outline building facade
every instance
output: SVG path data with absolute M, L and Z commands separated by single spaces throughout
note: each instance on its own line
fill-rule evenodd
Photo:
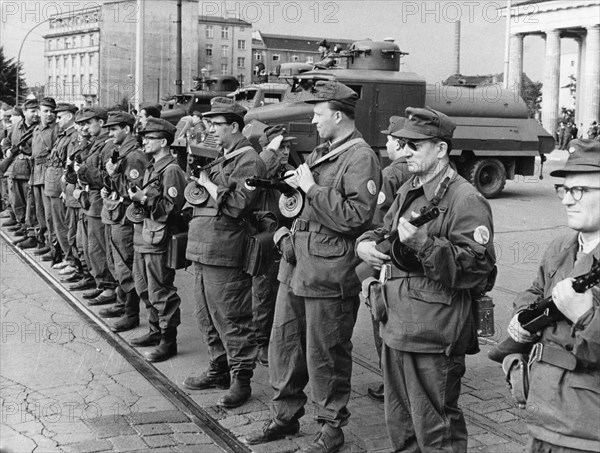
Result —
M 46 95 L 81 106 L 90 105 L 112 106 L 116 104 L 129 105 L 138 93 L 140 85 L 135 81 L 137 2 L 133 0 L 125 0 L 104 3 L 80 10 L 74 10 L 51 17 L 49 33 L 45 37 Z M 151 8 L 143 8 L 144 33 L 142 90 L 144 102 L 158 101 L 176 92 L 176 31 L 177 3 L 170 0 L 153 0 Z M 193 85 L 192 79 L 198 75 L 198 43 L 197 39 L 198 15 L 198 2 L 194 0 L 183 0 L 182 5 L 182 68 L 183 90 L 190 89 Z
M 236 76 L 241 85 L 249 83 L 251 79 L 252 69 L 252 24 L 239 19 L 210 16 L 199 16 L 198 20 L 197 41 L 199 43 L 198 72 L 201 76 L 207 77 L 220 74 Z

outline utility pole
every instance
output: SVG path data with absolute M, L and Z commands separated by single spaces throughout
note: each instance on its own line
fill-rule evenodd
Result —
M 504 63 L 503 86 L 504 89 L 508 89 L 508 73 L 509 69 L 510 47 L 510 31 L 511 9 L 511 0 L 507 0 L 506 12 L 506 27 L 505 46 Z
M 143 102 L 144 96 L 143 88 L 144 86 L 143 58 L 144 46 L 144 28 L 145 13 L 144 0 L 137 0 L 137 13 L 136 36 L 136 53 L 135 86 L 134 104 L 139 113 L 140 109 L 140 103 Z
M 178 0 L 177 4 L 176 35 L 177 33 L 176 42 L 176 82 L 175 80 L 176 88 L 176 94 L 178 95 L 182 94 L 182 0 Z

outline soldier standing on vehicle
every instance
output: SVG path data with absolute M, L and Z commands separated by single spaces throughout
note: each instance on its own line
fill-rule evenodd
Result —
M 180 323 L 180 298 L 174 285 L 175 271 L 167 266 L 167 247 L 173 234 L 181 232 L 185 228 L 180 214 L 185 203 L 184 192 L 186 184 L 186 176 L 169 151 L 177 129 L 166 120 L 150 118 L 140 132 L 144 145 L 144 152 L 152 158 L 143 178 L 144 185 L 150 182 L 149 186 L 143 190 L 130 188 L 128 193 L 131 200 L 143 206 L 147 216 L 143 222 L 135 225 L 134 244 L 134 277 L 136 290 L 147 307 L 150 329 L 148 333 L 130 341 L 133 346 L 158 346 L 144 355 L 149 362 L 160 362 L 168 359 L 177 353 L 177 328 Z
M 381 269 L 381 280 L 388 310 L 379 327 L 383 341 L 383 361 L 386 423 L 394 451 L 467 451 L 467 433 L 465 419 L 458 405 L 461 382 L 465 369 L 465 354 L 478 351 L 478 343 L 473 321 L 471 290 L 485 284 L 494 266 L 493 226 L 490 206 L 483 196 L 451 167 L 448 155 L 455 126 L 446 115 L 428 108 L 406 108 L 407 118 L 402 128 L 391 135 L 402 140 L 404 154 L 413 177 L 401 187 L 384 221 L 384 228 L 366 233 L 357 240 L 357 255 L 373 267 Z M 390 257 L 375 248 L 376 240 L 397 229 L 401 243 L 413 250 L 412 266 L 403 266 L 405 270 L 390 264 Z M 438 206 L 441 215 L 430 223 L 417 227 L 408 222 L 425 206 Z
M 574 292 L 572 278 L 588 273 L 594 262 L 600 258 L 600 143 L 589 139 L 575 139 L 568 144 L 569 155 L 564 169 L 552 171 L 550 176 L 565 177 L 563 184 L 555 184 L 556 192 L 566 210 L 568 226 L 574 231 L 556 239 L 548 246 L 533 285 L 517 297 L 513 304 L 517 313 L 510 322 L 508 333 L 518 343 L 535 343 L 529 364 L 529 393 L 526 405 L 535 409 L 528 420 L 529 432 L 533 439 L 529 452 L 534 453 L 558 452 L 571 453 L 600 451 L 600 391 L 598 385 L 600 378 L 600 288 L 596 286 L 582 293 Z M 531 334 L 521 326 L 517 317 L 518 313 L 530 305 L 550 296 L 560 313 L 559 319 L 541 331 L 541 336 Z
M 242 269 L 248 232 L 246 223 L 257 207 L 257 200 L 260 190 L 246 184 L 246 179 L 254 177 L 264 178 L 265 172 L 264 164 L 243 134 L 245 108 L 229 98 L 218 97 L 211 100 L 212 110 L 204 114 L 219 146 L 223 148 L 223 156 L 229 159 L 207 172 L 203 171 L 194 180 L 208 192 L 209 198 L 203 205 L 193 207 L 193 219 L 190 225 L 186 255 L 194 264 L 196 277 L 197 319 L 208 347 L 210 359 L 208 370 L 198 376 L 188 377 L 184 382 L 184 387 L 195 390 L 209 388 L 230 388 L 216 403 L 226 408 L 239 407 L 251 397 L 251 380 L 257 354 L 257 348 L 252 319 L 252 277 Z
M 128 193 L 129 184 L 140 185 L 148 162 L 133 133 L 134 116 L 123 111 L 111 111 L 103 128 L 107 128 L 115 146 L 112 150 L 112 154 L 104 166 L 106 174 L 101 192 L 103 203 L 101 215 L 105 230 L 107 261 L 110 272 L 117 281 L 117 301 L 115 306 L 99 311 L 100 317 L 120 317 L 110 328 L 115 332 L 121 332 L 133 329 L 139 325 L 140 299 L 135 289 L 133 272 L 134 250 L 134 224 L 126 217 L 125 212 L 132 202 Z
M 294 171 L 286 182 L 293 188 L 300 188 L 305 195 L 305 206 L 292 226 L 291 235 L 279 231 L 278 245 L 283 254 L 279 272 L 280 285 L 276 305 L 269 352 L 270 382 L 275 391 L 271 406 L 271 420 L 260 430 L 247 436 L 244 441 L 250 445 L 276 440 L 299 432 L 299 419 L 304 415 L 307 398 L 303 388 L 310 382 L 316 405 L 316 418 L 321 427 L 313 443 L 301 451 L 305 453 L 337 452 L 345 442 L 342 427 L 346 425 L 350 416 L 347 406 L 350 397 L 352 368 L 352 334 L 359 306 L 360 283 L 354 271 L 358 261 L 354 251 L 354 240 L 371 225 L 380 186 L 381 174 L 378 158 L 355 127 L 354 116 L 358 95 L 345 85 L 334 81 L 318 81 L 314 87 L 314 116 L 312 121 L 324 143 L 315 149 L 304 164 Z M 312 170 L 308 167 L 318 161 L 322 162 Z

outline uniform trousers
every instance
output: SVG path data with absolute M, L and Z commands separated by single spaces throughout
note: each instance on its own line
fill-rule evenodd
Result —
M 347 298 L 313 298 L 296 296 L 288 285 L 280 282 L 269 349 L 269 364 L 270 382 L 275 391 L 271 406 L 271 417 L 287 424 L 301 417 L 304 413 L 304 406 L 307 400 L 304 390 L 310 379 L 312 395 L 316 403 L 316 420 L 337 428 L 347 424 L 350 413 L 347 407 L 351 391 L 352 359 L 352 344 L 351 339 L 359 306 L 359 296 Z
M 92 278 L 90 271 L 91 266 L 86 258 L 84 251 L 83 229 L 82 225 L 84 214 L 81 212 L 81 208 L 67 207 L 68 237 L 69 243 L 73 250 L 73 255 L 78 259 L 74 262 L 78 268 L 86 278 Z M 85 247 L 87 249 L 87 241 Z
M 148 318 L 151 329 L 158 327 L 163 331 L 169 328 L 176 328 L 180 323 L 180 308 L 181 300 L 177 293 L 177 289 L 174 285 L 176 270 L 167 267 L 167 255 L 163 252 L 154 254 L 150 253 L 142 253 L 135 251 L 133 265 L 133 274 L 135 281 L 135 289 L 148 310 Z
M 276 299 L 279 285 L 277 278 L 280 263 L 279 259 L 274 258 L 265 274 L 253 277 L 252 284 L 252 303 L 253 319 L 257 344 L 261 347 L 268 347 L 273 322 Z
M 52 224 L 54 228 L 54 233 L 59 245 L 63 252 L 64 256 L 64 260 L 74 265 L 75 259 L 71 246 L 68 239 L 68 229 L 67 210 L 61 198 L 55 197 L 48 197 L 50 202 L 50 211 L 52 219 Z
M 531 440 L 529 453 L 588 453 L 588 450 L 583 450 L 567 447 L 554 445 L 544 441 L 535 438 Z
M 406 352 L 391 348 L 384 343 L 382 353 L 383 371 L 385 391 L 385 408 L 386 424 L 394 452 L 411 453 L 463 453 L 467 451 L 467 432 L 464 416 L 458 405 L 461 386 L 461 379 L 465 371 L 465 355 L 447 356 L 441 353 L 420 353 Z
M 32 221 L 27 219 L 27 199 L 29 195 L 29 184 L 27 179 L 16 179 L 12 178 L 12 196 L 11 203 L 16 219 L 19 224 L 28 224 Z
M 9 190 L 13 190 L 9 188 L 9 183 L 10 179 L 7 177 L 3 176 L 1 177 L 0 186 L 0 190 L 2 201 L 2 210 L 5 210 L 10 208 L 10 201 Z
M 44 185 L 32 185 L 33 197 L 33 205 L 35 210 L 37 222 L 37 229 L 36 234 L 39 242 L 45 243 L 50 246 L 53 244 L 54 238 L 51 214 L 50 198 L 44 195 Z M 30 229 L 36 228 L 35 225 L 28 225 Z
M 88 265 L 92 275 L 96 282 L 97 288 L 102 289 L 110 289 L 115 288 L 116 284 L 109 270 L 107 262 L 104 225 L 99 217 L 94 217 L 83 214 L 80 219 L 78 232 L 81 240 L 83 254 Z
M 256 342 L 252 317 L 252 277 L 240 268 L 208 265 L 194 261 L 196 303 L 197 307 L 195 313 L 199 327 L 207 344 L 211 363 L 220 362 L 225 355 L 233 376 L 245 371 L 254 369 L 258 350 Z

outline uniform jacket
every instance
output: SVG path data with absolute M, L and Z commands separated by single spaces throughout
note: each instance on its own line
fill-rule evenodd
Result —
M 90 209 L 82 211 L 87 215 L 93 217 L 100 217 L 103 204 L 100 192 L 103 186 L 105 172 L 105 165 L 112 155 L 112 151 L 115 146 L 113 140 L 109 138 L 108 132 L 103 131 L 100 135 L 97 136 L 87 154 L 82 154 L 82 163 L 78 171 L 78 176 L 80 183 L 84 186 L 89 186 L 89 199 L 91 204 Z
M 365 143 L 358 143 L 338 155 L 314 168 L 312 172 L 315 182 L 306 195 L 303 209 L 299 216 L 301 220 L 309 223 L 311 231 L 296 231 L 293 235 L 293 240 L 297 263 L 293 266 L 282 259 L 278 279 L 289 286 L 298 297 L 341 297 L 345 298 L 358 295 L 361 286 L 353 270 L 359 262 L 354 252 L 354 240 L 369 228 L 375 211 L 377 197 L 381 184 L 381 172 L 377 154 Z M 356 129 L 352 134 L 330 146 L 326 144 L 319 146 L 311 153 L 306 162 L 310 165 L 327 153 L 355 138 L 363 138 Z
M 577 368 L 571 371 L 543 362 L 533 362 L 529 377 L 530 388 L 527 405 L 535 409 L 531 414 L 529 429 L 533 437 L 553 444 L 588 451 L 600 451 L 600 287 L 593 287 L 593 308 L 579 319 L 575 327 L 570 321 L 563 320 L 543 330 L 541 341 L 544 345 L 561 348 L 574 354 L 577 359 Z M 576 232 L 553 240 L 545 252 L 535 280 L 530 288 L 518 296 L 515 302 L 516 312 L 541 298 L 551 296 L 553 287 L 560 281 L 587 273 L 592 266 L 593 258 L 600 259 L 600 245 L 574 265 L 579 245 Z
M 90 138 L 86 137 L 81 139 L 78 137 L 74 148 L 71 152 L 67 157 L 73 161 L 76 155 L 82 156 L 87 156 L 93 144 L 93 142 Z M 79 184 L 71 184 L 65 182 L 64 189 L 65 198 L 64 199 L 66 207 L 77 208 L 81 208 L 78 198 L 77 200 L 73 195 L 75 188 L 81 188 Z
M 201 207 L 196 207 L 192 210 L 194 216 L 190 224 L 186 257 L 190 260 L 210 265 L 233 267 L 238 267 L 242 266 L 248 232 L 247 221 L 252 212 L 256 209 L 257 198 L 261 189 L 251 188 L 244 183 L 247 178 L 255 177 L 264 178 L 266 174 L 265 166 L 255 150 L 251 149 L 211 169 L 209 177 L 218 187 L 218 196 L 216 201 L 209 197 L 208 201 Z M 244 138 L 234 145 L 228 152 L 232 152 L 242 147 L 251 146 L 249 141 Z
M 51 151 L 58 137 L 58 127 L 55 121 L 54 123 L 47 125 L 38 124 L 33 135 L 33 139 L 31 144 L 33 163 L 32 173 L 30 183 L 33 185 L 44 185 L 45 172 L 47 165 L 47 161 Z
M 382 185 L 377 200 L 377 206 L 373 222 L 374 227 L 383 226 L 385 213 L 387 213 L 395 198 L 398 190 L 411 176 L 408 170 L 408 166 L 405 158 L 401 157 L 393 161 L 390 165 L 383 169 L 382 174 Z
M 440 353 L 460 355 L 475 345 L 477 340 L 472 321 L 470 289 L 485 282 L 495 263 L 492 212 L 487 200 L 480 194 L 463 178 L 455 174 L 438 206 L 441 212 L 438 218 L 427 224 L 428 238 L 419 255 L 423 266 L 423 271 L 388 280 L 385 285 L 385 294 L 388 306 L 388 318 L 386 323 L 382 323 L 380 331 L 383 339 L 389 347 L 402 351 L 424 353 Z M 397 230 L 399 216 L 409 219 L 412 211 L 420 212 L 420 208 L 429 204 L 447 171 L 443 171 L 419 189 L 413 189 L 414 176 L 401 187 L 395 200 L 385 218 L 384 228 L 363 235 L 358 241 L 375 240 L 390 231 Z M 405 200 L 414 192 L 418 195 L 416 199 L 405 204 Z
M 134 251 L 142 253 L 163 253 L 172 235 L 183 230 L 183 225 L 180 215 L 185 202 L 184 191 L 187 183 L 185 174 L 178 164 L 176 157 L 167 156 L 156 162 L 152 160 L 145 172 L 143 179 L 143 185 L 158 175 L 158 180 L 147 187 L 146 192 L 147 200 L 145 204 L 145 208 L 149 218 L 160 225 L 149 226 L 157 229 L 161 228 L 165 230 L 164 239 L 157 244 L 152 245 L 143 238 L 142 231 L 144 227 L 143 223 L 135 224 L 134 231 Z
M 72 125 L 65 131 L 59 132 L 57 139 L 46 163 L 46 170 L 44 178 L 44 195 L 51 197 L 59 197 L 64 188 L 64 184 L 60 181 L 63 175 L 67 157 L 72 154 L 77 144 L 77 140 L 78 134 L 76 129 Z
M 130 134 L 118 148 L 119 154 L 119 159 L 115 172 L 112 176 L 108 177 L 112 191 L 108 198 L 104 199 L 102 216 L 106 224 L 126 223 L 125 209 L 131 204 L 128 193 L 129 184 L 132 183 L 141 188 L 143 184 L 144 173 L 148 164 L 148 160 L 146 156 L 139 147 L 136 138 Z M 117 215 L 113 214 L 109 215 L 108 210 L 119 211 Z M 111 217 L 118 220 L 111 221 L 107 219 Z M 111 148 L 111 156 L 116 148 Z M 122 202 L 119 201 L 122 197 Z
M 13 163 L 7 172 L 11 176 L 15 179 L 24 180 L 29 180 L 31 175 L 31 164 L 28 158 L 32 153 L 31 149 L 32 137 L 26 143 L 20 146 L 21 153 L 15 158 Z M 11 143 L 15 145 L 19 143 L 24 134 L 31 128 L 27 126 L 23 118 L 15 127 L 12 132 Z

